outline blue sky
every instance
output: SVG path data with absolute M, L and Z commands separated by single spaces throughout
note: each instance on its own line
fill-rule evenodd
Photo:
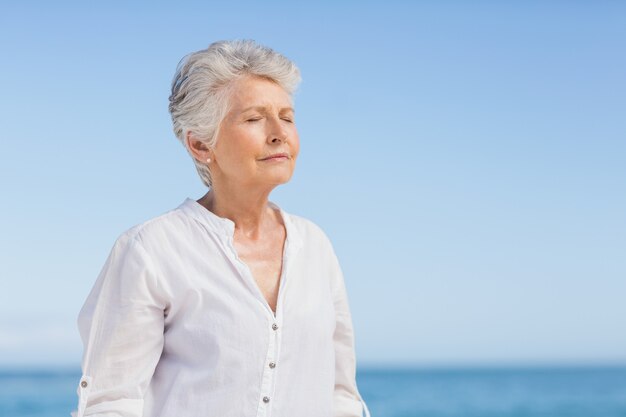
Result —
M 208 2 L 121 4 L 23 3 L 0 6 L 0 89 L 2 211 L 0 265 L 0 365 L 78 365 L 82 350 L 75 319 L 116 237 L 129 227 L 178 206 L 186 197 L 199 198 L 205 191 L 186 152 L 173 135 L 167 107 L 170 81 L 180 57 L 220 39 L 252 38 L 283 53 L 298 63 L 304 79 L 295 101 L 302 150 L 292 182 L 276 189 L 270 198 L 289 212 L 307 217 L 319 224 L 331 238 L 344 269 L 355 325 L 358 360 L 363 364 L 432 366 L 626 363 L 626 116 L 626 6 L 619 2 L 351 2 L 296 5 L 274 1 L 214 6 Z

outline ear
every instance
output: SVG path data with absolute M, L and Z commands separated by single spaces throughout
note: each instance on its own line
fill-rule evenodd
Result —
M 213 159 L 212 151 L 208 148 L 206 144 L 200 140 L 191 132 L 187 132 L 186 140 L 187 142 L 187 147 L 189 151 L 195 159 L 202 163 L 207 163 L 207 158 Z

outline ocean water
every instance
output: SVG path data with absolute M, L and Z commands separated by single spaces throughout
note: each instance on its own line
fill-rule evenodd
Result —
M 626 368 L 536 368 L 532 369 L 467 369 L 419 370 L 360 369 L 357 378 L 360 391 L 374 417 L 626 417 Z M 76 406 L 76 388 L 80 375 L 78 371 L 24 370 L 0 371 L 0 417 L 48 417 L 67 416 Z

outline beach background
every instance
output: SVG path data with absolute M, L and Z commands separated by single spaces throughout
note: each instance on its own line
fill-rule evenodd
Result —
M 412 369 L 406 368 L 400 369 L 387 367 L 383 369 L 360 369 L 357 380 L 361 394 L 366 401 L 372 416 L 381 417 L 620 417 L 626 416 L 626 368 L 605 367 L 565 368 L 561 367 L 525 368 L 512 369 L 503 367 L 492 368 Z M 53 371 L 25 371 L 0 373 L 0 416 L 41 417 L 69 416 L 68 411 L 75 408 L 76 381 L 80 378 L 80 372 L 58 369 Z
M 292 181 L 276 189 L 270 198 L 289 212 L 314 220 L 330 236 L 344 271 L 355 329 L 359 389 L 375 417 L 443 416 L 592 417 L 626 416 L 626 53 L 626 4 L 622 2 L 371 1 L 319 2 L 113 2 L 102 3 L 26 1 L 0 4 L 0 122 L 0 181 L 3 196 L 0 237 L 0 417 L 68 415 L 75 406 L 82 348 L 75 319 L 114 242 L 123 231 L 205 192 L 187 153 L 173 135 L 167 109 L 170 81 L 182 56 L 221 39 L 252 38 L 295 60 L 304 79 L 294 101 L 302 151 Z

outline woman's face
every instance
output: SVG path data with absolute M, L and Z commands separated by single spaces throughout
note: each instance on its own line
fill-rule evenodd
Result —
M 232 88 L 229 103 L 229 110 L 221 123 L 210 167 L 214 184 L 223 181 L 245 186 L 275 186 L 287 182 L 292 176 L 299 150 L 299 139 L 295 124 L 293 107 L 288 93 L 276 83 L 263 78 L 249 76 L 236 81 Z M 285 153 L 280 157 L 269 157 L 280 153 Z

